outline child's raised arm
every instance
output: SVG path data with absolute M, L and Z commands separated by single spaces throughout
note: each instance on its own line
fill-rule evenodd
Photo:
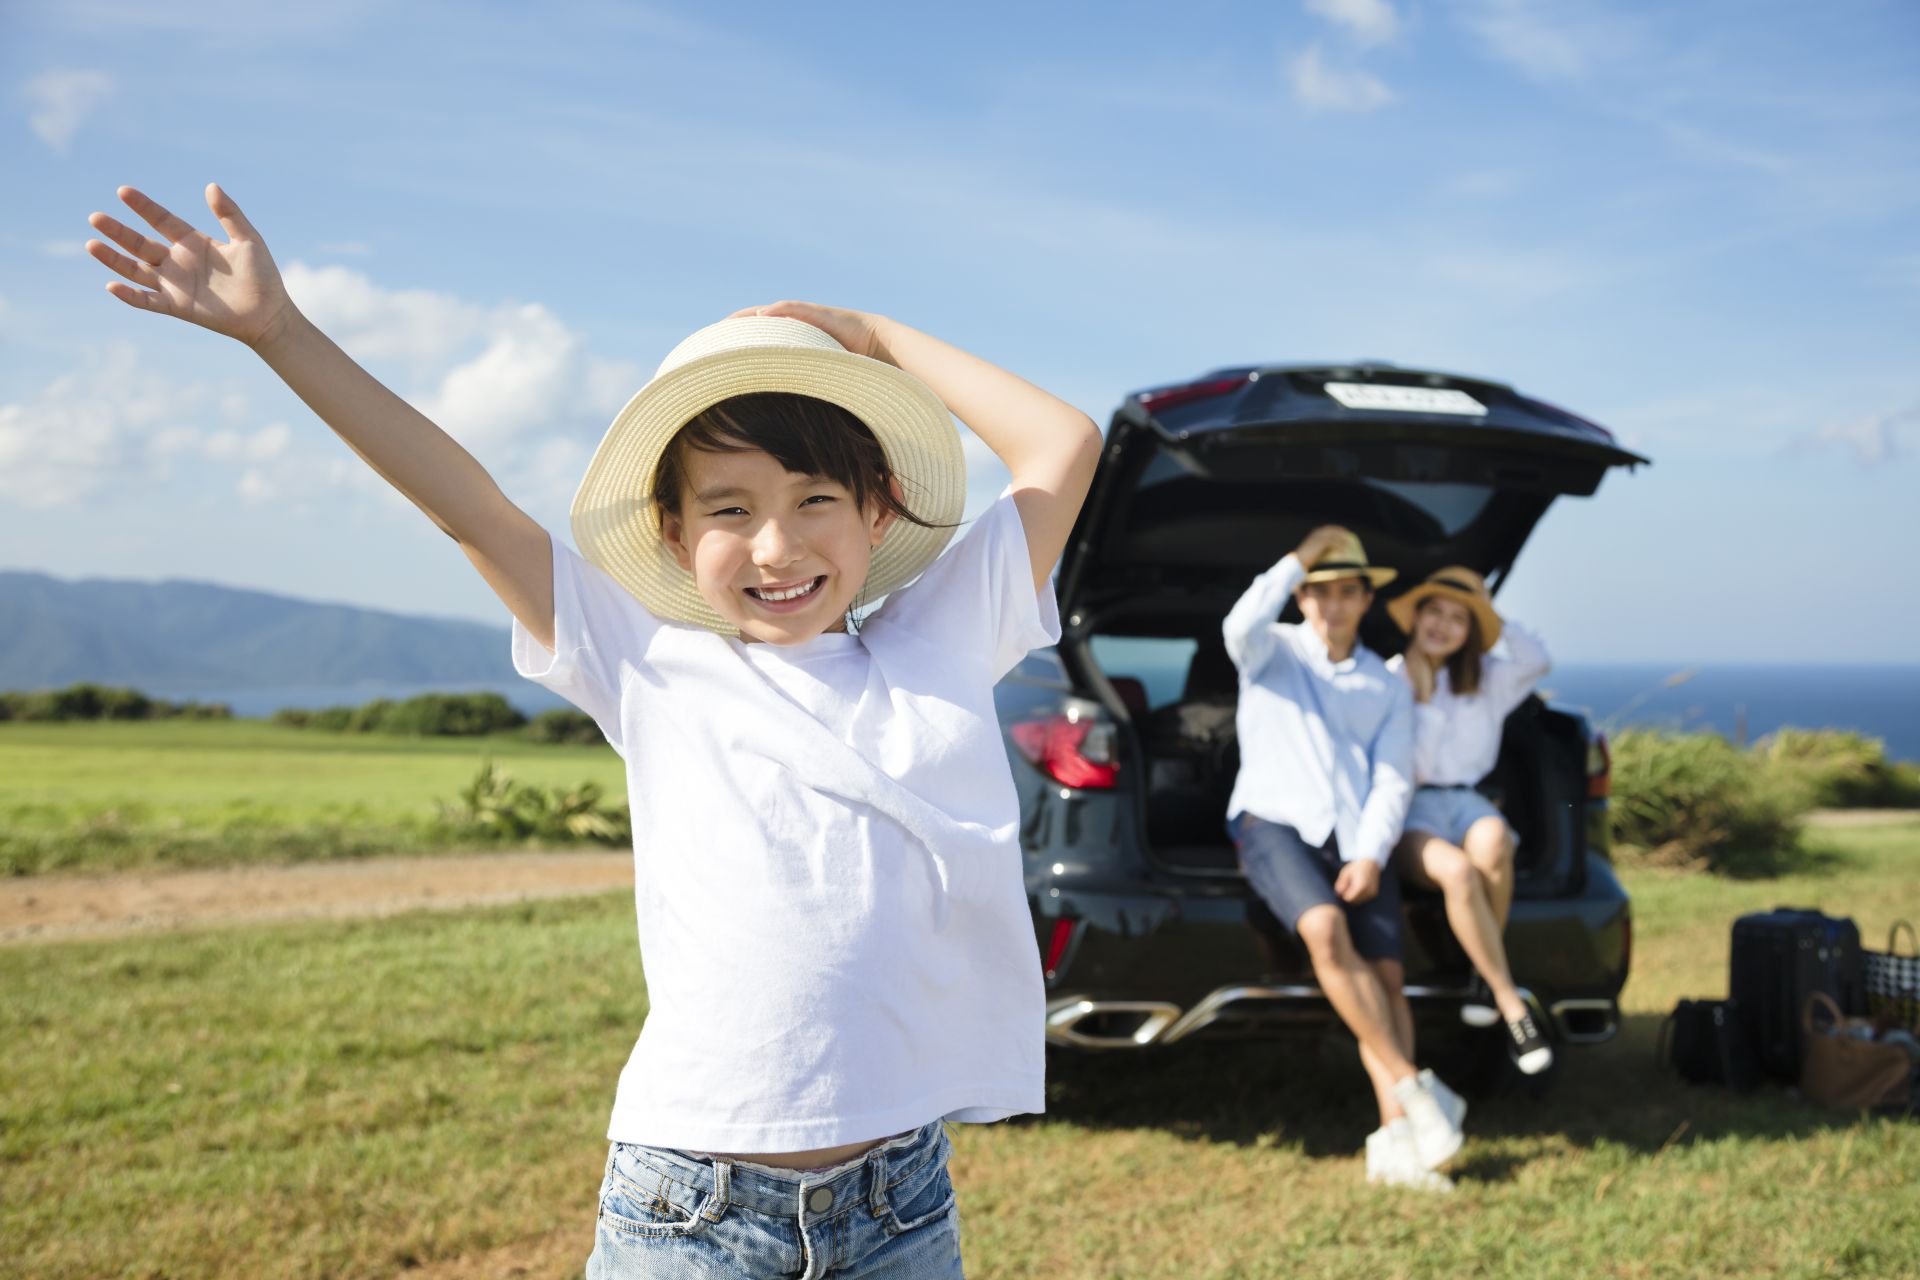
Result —
M 956 416 L 986 443 L 1011 471 L 1014 498 L 1027 537 L 1036 586 L 1043 586 L 1066 544 L 1089 487 L 1103 445 L 1099 429 L 1085 414 L 1006 370 L 887 317 L 793 301 L 784 301 L 733 313 L 789 316 L 817 325 L 851 351 L 892 363 L 926 383 Z
M 352 450 L 456 541 L 502 601 L 543 646 L 553 648 L 551 543 L 543 529 L 509 500 L 477 460 L 418 411 L 367 373 L 303 316 L 292 302 L 263 240 L 230 197 L 210 183 L 205 199 L 229 238 L 221 244 L 132 187 L 121 187 L 117 194 L 161 237 L 157 241 L 98 211 L 88 221 L 127 253 L 91 239 L 87 252 L 129 282 L 110 281 L 106 289 L 128 305 L 199 325 L 249 345 Z

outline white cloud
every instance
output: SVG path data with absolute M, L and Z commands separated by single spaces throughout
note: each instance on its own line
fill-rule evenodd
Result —
M 1298 53 L 1288 66 L 1288 76 L 1294 100 L 1311 111 L 1368 112 L 1391 103 L 1396 96 L 1385 84 L 1370 73 L 1357 69 L 1341 69 L 1325 64 L 1319 45 L 1315 44 Z
M 1597 49 L 1588 37 L 1592 34 L 1577 26 L 1571 15 L 1535 0 L 1476 0 L 1459 4 L 1454 11 L 1465 26 L 1482 41 L 1488 53 L 1538 81 L 1570 80 L 1584 76 Z
M 1873 413 L 1853 418 L 1828 422 L 1796 443 L 1816 449 L 1836 449 L 1851 452 L 1862 465 L 1875 466 L 1893 461 L 1912 449 L 1915 434 L 1920 434 L 1920 403 L 1901 410 Z
M 374 284 L 364 273 L 340 266 L 313 267 L 295 260 L 282 271 L 288 292 L 303 313 L 357 358 L 366 361 L 399 360 L 418 373 L 443 364 L 486 332 L 488 310 L 450 295 L 424 290 L 385 290 Z
M 55 151 L 63 152 L 88 116 L 113 93 L 115 82 L 113 75 L 101 70 L 50 70 L 26 82 L 20 91 L 30 104 L 29 125 L 42 141 Z
M 32 400 L 0 405 L 0 496 L 30 509 L 45 509 L 76 500 L 118 476 L 144 474 L 148 466 L 138 443 L 149 434 L 177 448 L 184 421 L 202 416 L 216 396 L 204 385 L 181 385 L 142 371 L 133 347 L 118 343 L 101 354 L 89 368 L 57 378 Z
M 271 460 L 284 454 L 291 442 L 293 434 L 291 426 L 285 423 L 275 423 L 250 433 L 225 430 L 206 435 L 197 441 L 200 450 L 209 459 L 226 462 Z M 177 444 L 169 443 L 171 447 L 178 448 Z
M 1398 32 L 1398 14 L 1389 0 L 1304 0 L 1307 11 L 1344 27 L 1363 45 L 1374 45 L 1391 40 Z
M 55 258 L 76 258 L 85 255 L 85 241 L 77 237 L 70 239 L 49 240 L 41 242 L 40 251 L 45 256 Z

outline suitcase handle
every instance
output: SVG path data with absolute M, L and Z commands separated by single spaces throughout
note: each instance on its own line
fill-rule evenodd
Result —
M 1914 945 L 1913 957 L 1920 957 L 1920 934 L 1917 934 L 1913 923 L 1905 919 L 1895 920 L 1889 931 L 1888 954 L 1898 955 L 1897 940 L 1903 930 Z

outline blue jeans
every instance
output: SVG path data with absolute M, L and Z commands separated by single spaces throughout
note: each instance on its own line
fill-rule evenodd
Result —
M 962 1277 L 957 1203 L 946 1165 L 952 1150 L 941 1121 L 934 1121 L 845 1163 L 817 1173 L 754 1166 L 657 1147 L 612 1142 L 601 1188 L 594 1249 L 586 1265 L 586 1280 L 797 1278 L 801 1280 L 945 1280 Z

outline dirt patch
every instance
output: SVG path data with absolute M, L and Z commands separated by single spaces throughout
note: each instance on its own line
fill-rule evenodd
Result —
M 603 892 L 632 886 L 632 855 L 625 851 L 496 853 L 183 871 L 155 871 L 39 876 L 0 880 L 0 942 L 26 942 L 224 923 L 383 915 L 423 909 L 446 909 Z

